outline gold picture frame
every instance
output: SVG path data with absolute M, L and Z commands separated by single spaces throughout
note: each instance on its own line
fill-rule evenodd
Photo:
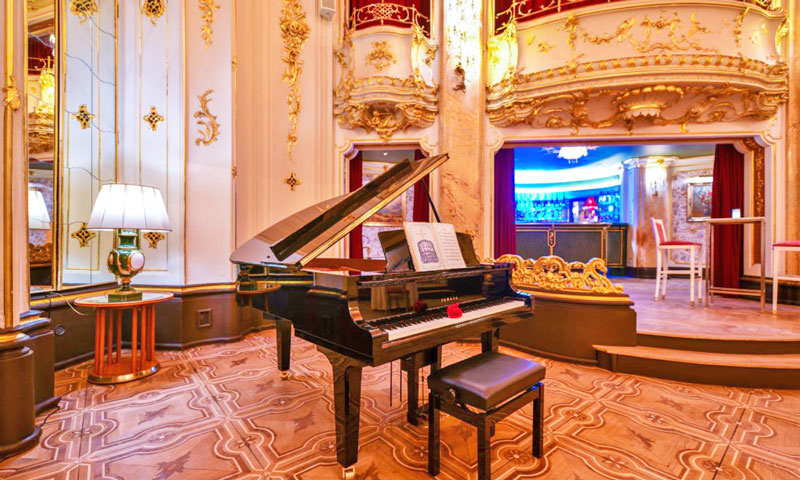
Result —
M 713 177 L 707 176 L 695 177 L 687 181 L 687 218 L 689 222 L 701 222 L 711 218 L 712 193 Z

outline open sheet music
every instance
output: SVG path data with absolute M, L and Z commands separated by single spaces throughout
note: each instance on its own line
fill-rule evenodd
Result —
M 406 238 L 414 265 L 416 271 L 425 271 L 464 268 L 466 267 L 453 224 L 418 222 L 405 222 L 404 227 Z

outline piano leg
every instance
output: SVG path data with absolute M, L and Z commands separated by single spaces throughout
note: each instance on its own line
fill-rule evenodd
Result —
M 288 320 L 277 318 L 275 319 L 277 342 L 277 353 L 278 367 L 280 371 L 280 375 L 281 379 L 287 379 L 289 375 L 291 346 L 291 322 Z
M 355 475 L 353 465 L 357 462 L 358 454 L 360 411 L 361 385 L 363 363 L 319 346 L 318 350 L 327 357 L 332 367 L 334 386 L 335 428 L 336 435 L 337 461 L 343 466 L 345 478 Z

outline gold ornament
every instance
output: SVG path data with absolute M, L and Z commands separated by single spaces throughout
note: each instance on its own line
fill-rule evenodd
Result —
M 151 106 L 149 114 L 143 117 L 143 120 L 148 123 L 152 131 L 156 131 L 157 129 L 158 123 L 164 121 L 164 117 L 158 113 L 155 106 Z
M 281 11 L 280 26 L 284 52 L 282 59 L 286 66 L 282 79 L 288 86 L 288 95 L 287 99 L 288 109 L 289 130 L 287 134 L 287 151 L 290 162 L 294 162 L 292 155 L 292 150 L 298 139 L 297 129 L 299 116 L 301 109 L 301 92 L 299 82 L 299 78 L 302 71 L 302 62 L 300 58 L 304 45 L 308 38 L 310 29 L 307 22 L 306 14 L 299 0 L 283 0 L 283 5 Z
M 151 23 L 155 26 L 156 24 L 156 20 L 163 16 L 165 12 L 165 7 L 164 0 L 145 0 L 142 9 L 143 13 L 150 19 Z
M 194 117 L 198 119 L 197 124 L 204 128 L 198 129 L 200 136 L 194 141 L 197 146 L 201 145 L 208 146 L 217 140 L 219 133 L 219 127 L 216 116 L 210 113 L 208 105 L 210 101 L 209 95 L 213 93 L 213 89 L 209 89 L 201 95 L 197 95 L 200 102 L 200 110 L 194 113 Z
M 149 248 L 153 249 L 157 248 L 158 243 L 166 238 L 166 234 L 162 232 L 152 231 L 148 231 L 142 235 L 148 242 Z
M 6 75 L 6 84 L 2 90 L 4 94 L 4 105 L 14 111 L 18 110 L 21 106 L 21 100 L 19 92 L 16 86 L 16 78 L 12 75 Z
M 301 180 L 299 180 L 294 172 L 291 172 L 289 176 L 282 181 L 290 187 L 291 191 L 295 191 L 296 187 L 303 183 Z
M 499 258 L 491 261 L 495 263 L 513 263 L 515 267 L 512 273 L 512 283 L 519 288 L 553 292 L 576 293 L 620 294 L 624 292 L 624 286 L 613 284 L 607 277 L 608 270 L 604 260 L 597 258 L 592 258 L 588 263 L 576 262 L 568 262 L 557 256 L 544 256 L 537 259 L 524 259 L 517 255 L 504 255 Z
M 81 129 L 87 129 L 91 127 L 91 122 L 95 117 L 93 114 L 89 113 L 85 104 L 84 104 L 79 107 L 79 111 L 71 116 L 80 123 Z
M 397 62 L 396 58 L 392 52 L 390 47 L 387 41 L 377 41 L 372 43 L 373 49 L 366 55 L 365 59 L 366 63 L 373 66 L 380 72 L 385 68 L 392 64 L 396 64 Z
M 71 0 L 70 5 L 70 11 L 80 19 L 80 23 L 84 23 L 88 18 L 98 11 L 98 6 L 95 0 Z
M 199 7 L 202 13 L 202 18 L 203 24 L 201 28 L 201 36 L 205 43 L 206 51 L 211 47 L 213 32 L 212 28 L 215 17 L 215 10 L 222 8 L 213 0 L 199 0 Z
M 80 247 L 83 248 L 88 247 L 91 240 L 97 236 L 96 232 L 87 230 L 86 226 L 87 226 L 86 222 L 83 222 L 78 230 L 72 233 L 70 236 L 78 241 Z

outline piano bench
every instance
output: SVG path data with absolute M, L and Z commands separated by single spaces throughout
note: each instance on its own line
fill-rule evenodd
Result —
M 490 440 L 494 430 L 494 424 L 516 411 L 529 402 L 533 402 L 533 429 L 532 454 L 539 459 L 543 452 L 544 388 L 545 367 L 535 362 L 490 351 L 448 366 L 433 373 L 428 377 L 429 395 L 429 447 L 428 472 L 432 475 L 438 475 L 440 467 L 440 430 L 439 411 L 443 411 L 478 428 L 478 480 L 487 480 L 491 479 L 491 455 Z

